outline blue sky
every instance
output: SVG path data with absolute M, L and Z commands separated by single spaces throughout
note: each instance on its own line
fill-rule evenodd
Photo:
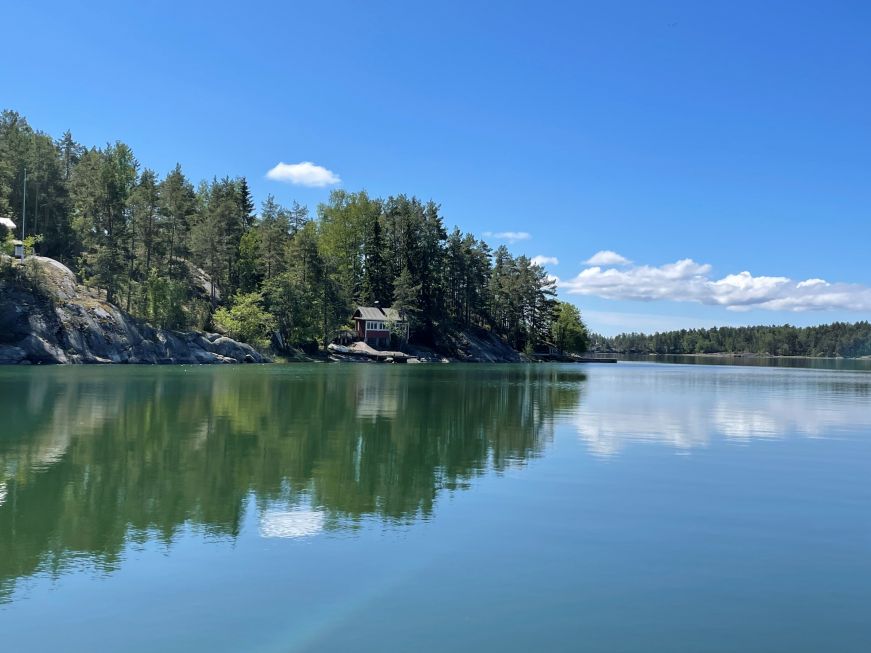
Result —
M 313 162 L 342 179 L 338 186 L 382 196 L 404 192 L 441 202 L 446 223 L 480 234 L 529 234 L 509 244 L 513 252 L 557 259 L 546 267 L 561 280 L 561 297 L 578 303 L 592 329 L 607 333 L 725 324 L 810 323 L 871 318 L 871 267 L 867 264 L 871 230 L 871 4 L 855 2 L 392 3 L 374 1 L 307 3 L 15 3 L 3 9 L 7 29 L 1 42 L 0 105 L 23 112 L 33 125 L 57 136 L 69 127 L 80 142 L 97 145 L 120 138 L 132 146 L 140 162 L 165 174 L 178 160 L 192 179 L 246 175 L 259 202 L 269 193 L 315 207 L 336 185 L 309 187 L 271 180 L 265 174 L 279 163 Z M 616 252 L 631 263 L 584 264 L 602 250 Z

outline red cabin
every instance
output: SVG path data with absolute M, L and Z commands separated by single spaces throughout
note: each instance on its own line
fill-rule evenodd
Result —
M 391 308 L 385 308 L 377 307 L 358 307 L 353 316 L 356 327 L 356 335 L 367 344 L 375 348 L 381 348 L 389 346 L 392 333 L 396 334 L 400 339 L 407 340 L 408 336 L 408 324 L 398 310 Z

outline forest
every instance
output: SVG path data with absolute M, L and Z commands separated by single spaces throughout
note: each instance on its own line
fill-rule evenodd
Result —
M 807 327 L 797 327 L 789 325 L 775 326 L 727 327 L 673 331 L 653 334 L 634 333 L 622 334 L 610 338 L 595 334 L 590 335 L 590 348 L 595 351 L 617 353 L 672 354 L 746 353 L 779 356 L 836 357 L 856 357 L 871 356 L 871 324 L 865 321 L 854 323 L 844 323 L 838 322 L 826 325 Z
M 314 214 L 296 202 L 287 207 L 268 195 L 257 208 L 245 178 L 217 177 L 194 184 L 179 165 L 163 175 L 140 164 L 130 147 L 119 140 L 99 148 L 79 144 L 68 130 L 59 139 L 32 128 L 24 117 L 9 109 L 0 114 L 0 216 L 15 220 L 28 250 L 63 262 L 87 284 L 104 292 L 107 300 L 157 327 L 181 330 L 216 329 L 255 345 L 282 351 L 297 347 L 326 346 L 338 330 L 346 326 L 355 305 L 396 306 L 410 318 L 412 341 L 438 347 L 445 334 L 478 328 L 493 332 L 518 350 L 532 351 L 545 343 L 554 343 L 562 351 L 585 351 L 587 343 L 586 331 L 576 306 L 556 301 L 555 281 L 526 256 L 513 256 L 504 245 L 494 250 L 484 241 L 457 228 L 447 230 L 439 204 L 403 194 L 377 199 L 364 192 L 334 190 Z M 8 234 L 4 247 L 10 253 L 13 234 Z

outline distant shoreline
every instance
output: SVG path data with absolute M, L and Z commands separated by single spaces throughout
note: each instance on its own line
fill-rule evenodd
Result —
M 701 358 L 732 358 L 755 359 L 781 359 L 788 360 L 792 359 L 807 360 L 843 360 L 847 361 L 862 360 L 871 360 L 871 356 L 852 357 L 834 356 L 784 355 L 779 355 L 752 353 L 739 353 L 718 352 L 714 353 L 695 353 L 691 354 L 685 353 L 615 353 L 611 355 L 619 357 L 624 356 L 659 357 L 667 356 Z

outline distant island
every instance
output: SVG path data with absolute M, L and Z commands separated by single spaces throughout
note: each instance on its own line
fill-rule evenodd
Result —
M 631 333 L 610 337 L 594 334 L 590 335 L 590 347 L 592 351 L 625 354 L 666 354 L 689 355 L 712 354 L 746 354 L 778 356 L 825 357 L 859 358 L 871 356 L 871 324 L 867 321 L 852 323 L 837 323 L 808 327 L 797 327 L 789 325 L 774 326 L 724 327 L 705 329 L 689 329 L 651 334 Z
M 138 162 L 130 148 L 120 140 L 100 148 L 79 145 L 68 130 L 58 140 L 32 128 L 20 114 L 8 110 L 0 114 L 0 219 L 0 248 L 6 254 L 0 281 L 47 310 L 53 292 L 39 284 L 40 271 L 51 271 L 61 285 L 84 285 L 66 294 L 67 307 L 83 302 L 104 302 L 103 313 L 119 309 L 121 323 L 136 323 L 163 333 L 214 333 L 282 356 L 322 350 L 353 331 L 353 316 L 358 307 L 385 307 L 402 315 L 403 329 L 391 335 L 388 347 L 420 346 L 445 356 L 472 360 L 482 344 L 525 354 L 560 355 L 587 350 L 587 332 L 576 306 L 556 300 L 556 281 L 527 256 L 512 256 L 504 245 L 495 250 L 472 234 L 446 228 L 437 203 L 403 195 L 375 199 L 364 192 L 333 191 L 313 216 L 301 205 L 284 206 L 268 195 L 258 213 L 245 178 L 215 177 L 194 186 L 178 164 L 163 177 Z M 15 247 L 62 264 L 75 278 L 44 262 L 27 268 L 12 260 Z M 0 344 L 26 350 L 21 321 L 0 334 Z M 71 356 L 104 360 L 103 356 L 77 350 Z M 147 358 L 173 357 L 163 350 L 155 355 L 149 348 Z

